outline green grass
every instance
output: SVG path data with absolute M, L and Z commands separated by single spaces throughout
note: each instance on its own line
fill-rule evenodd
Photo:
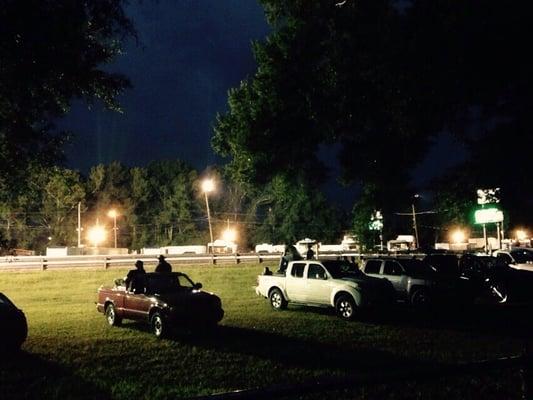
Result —
M 498 357 L 521 352 L 530 317 L 521 310 L 476 309 L 465 314 L 443 315 L 433 313 L 419 316 L 411 310 L 399 308 L 386 318 L 351 322 L 341 321 L 329 310 L 296 307 L 280 312 L 273 311 L 266 300 L 258 297 L 252 288 L 264 265 L 255 265 L 178 267 L 197 281 L 202 282 L 205 290 L 216 292 L 222 299 L 225 316 L 216 335 L 206 336 L 184 334 L 170 340 L 156 340 L 142 324 L 125 321 L 122 327 L 110 328 L 95 307 L 97 288 L 102 284 L 110 285 L 114 278 L 125 276 L 126 269 L 49 271 L 21 273 L 0 273 L 0 290 L 13 300 L 26 314 L 29 325 L 29 336 L 23 347 L 24 352 L 16 358 L 4 356 L 0 364 L 0 399 L 21 398 L 172 399 L 268 385 L 311 381 L 321 377 L 339 377 Z M 515 371 L 504 371 L 478 378 L 468 376 L 426 383 L 410 382 L 391 385 L 373 385 L 357 390 L 313 395 L 304 398 L 478 398 L 519 398 L 519 379 Z

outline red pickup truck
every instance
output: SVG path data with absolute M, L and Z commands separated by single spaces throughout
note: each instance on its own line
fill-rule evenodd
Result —
M 104 313 L 109 326 L 121 325 L 122 319 L 128 319 L 149 322 L 152 332 L 158 337 L 166 336 L 176 327 L 214 327 L 224 316 L 220 298 L 214 294 L 200 290 L 202 286 L 201 283 L 194 283 L 186 274 L 175 272 L 173 273 L 144 273 L 134 292 L 126 289 L 123 279 L 116 279 L 114 287 L 100 287 L 98 291 L 97 311 Z

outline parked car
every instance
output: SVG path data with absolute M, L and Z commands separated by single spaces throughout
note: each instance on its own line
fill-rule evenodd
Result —
M 426 262 L 412 258 L 397 258 L 393 257 L 387 258 L 374 258 L 366 260 L 362 268 L 363 272 L 368 275 L 375 277 L 385 278 L 391 282 L 396 292 L 397 299 L 419 306 L 437 302 L 449 302 L 458 303 L 468 300 L 468 295 L 469 287 L 467 279 L 449 277 L 438 273 L 436 269 Z
M 202 287 L 201 283 L 194 283 L 186 274 L 176 272 L 172 273 L 145 273 L 141 282 L 137 284 L 135 292 L 127 291 L 123 279 L 116 279 L 114 287 L 100 287 L 98 293 L 97 310 L 105 315 L 108 324 L 112 326 L 118 325 L 125 319 L 137 320 L 149 323 L 152 331 L 158 337 L 167 336 L 174 328 L 183 327 L 211 327 L 215 325 L 222 319 L 224 314 L 220 298 L 214 294 L 200 290 Z
M 461 274 L 459 266 L 459 260 L 458 256 L 454 254 L 439 253 L 433 254 L 427 254 L 423 259 L 424 262 L 430 265 L 440 274 L 449 277 L 460 277 Z
M 0 293 L 0 351 L 5 351 L 7 352 L 19 350 L 21 346 L 27 338 L 28 330 L 27 321 L 24 312 L 16 307 L 14 303 L 7 298 L 4 294 Z
M 505 264 L 514 269 L 519 270 L 523 270 L 533 272 L 533 249 L 527 248 L 516 248 L 511 250 L 498 250 L 493 253 L 494 257 L 496 257 L 500 264 Z
M 276 310 L 285 309 L 289 303 L 293 303 L 323 307 L 334 307 L 341 318 L 350 320 L 356 316 L 358 310 L 375 306 L 391 305 L 394 301 L 394 289 L 388 281 L 367 276 L 358 270 L 356 266 L 346 261 L 330 261 L 298 260 L 288 262 L 285 273 L 259 275 L 257 279 L 256 294 L 269 299 L 271 306 Z
M 494 256 L 469 254 L 463 255 L 460 261 L 461 274 L 469 279 L 481 289 L 482 293 L 487 297 L 494 300 L 499 303 L 533 301 L 533 270 L 528 267 L 528 259 L 529 253 L 520 252 L 516 252 L 512 251 L 497 251 Z

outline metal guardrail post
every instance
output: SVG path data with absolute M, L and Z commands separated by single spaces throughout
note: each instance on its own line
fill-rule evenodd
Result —
M 109 259 L 108 257 L 104 257 L 104 269 L 108 269 L 109 267 Z
M 529 347 L 526 343 L 522 357 L 522 365 L 520 369 L 520 373 L 522 382 L 522 400 L 533 400 L 533 358 L 530 352 Z
M 44 258 L 42 258 L 41 261 L 41 270 L 43 270 L 43 271 L 47 269 L 47 266 L 46 261 L 48 261 Z
M 215 265 L 216 265 L 216 256 L 214 253 L 212 256 L 212 264 Z
M 235 263 L 238 264 L 241 262 L 239 256 L 239 255 L 237 252 L 235 255 Z

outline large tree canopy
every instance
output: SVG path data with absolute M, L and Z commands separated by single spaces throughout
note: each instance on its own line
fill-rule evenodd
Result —
M 80 98 L 90 102 L 98 99 L 110 108 L 119 109 L 115 97 L 129 84 L 125 77 L 105 71 L 102 67 L 120 53 L 122 41 L 129 35 L 134 35 L 134 30 L 123 9 L 124 0 L 51 1 L 35 0 L 2 0 L 0 4 L 0 189 L 19 181 L 30 163 L 45 164 L 57 161 L 61 155 L 62 145 L 66 139 L 65 135 L 54 131 L 53 120 L 67 112 L 72 99 Z
M 469 164 L 482 177 L 488 162 L 492 178 L 503 185 L 509 176 L 502 165 L 499 143 L 525 142 L 531 135 L 533 121 L 527 115 L 532 106 L 531 61 L 527 55 L 532 11 L 527 2 L 515 2 L 512 6 L 495 0 L 462 2 L 450 0 L 367 0 L 349 1 L 339 8 L 333 0 L 304 1 L 262 0 L 274 31 L 265 42 L 253 44 L 258 67 L 255 74 L 229 93 L 229 112 L 218 117 L 212 144 L 218 153 L 229 158 L 228 171 L 238 181 L 264 183 L 281 173 L 291 176 L 304 175 L 308 180 L 319 181 L 325 177 L 325 169 L 318 156 L 319 144 L 336 143 L 340 145 L 339 157 L 344 180 L 377 186 L 381 196 L 402 196 L 397 188 L 407 187 L 410 172 L 426 154 L 435 137 L 442 132 L 449 132 L 465 142 L 474 161 Z M 515 161 L 513 169 L 518 175 L 526 176 L 526 160 L 523 146 L 505 145 L 506 150 L 514 150 L 524 157 Z

